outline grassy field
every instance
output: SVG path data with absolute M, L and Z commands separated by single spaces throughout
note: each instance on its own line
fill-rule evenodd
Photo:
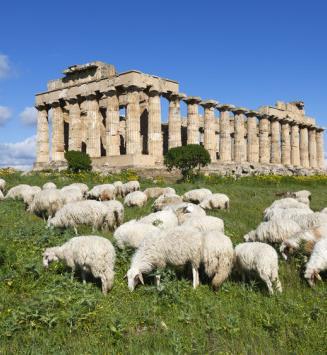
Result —
M 202 284 L 197 290 L 193 290 L 190 280 L 176 276 L 174 272 L 166 270 L 163 275 L 162 287 L 157 291 L 150 276 L 146 281 L 146 285 L 138 288 L 132 294 L 127 287 L 127 282 L 123 278 L 128 268 L 131 252 L 117 252 L 116 276 L 113 290 L 106 296 L 102 296 L 99 284 L 91 281 L 84 286 L 78 278 L 71 280 L 69 271 L 61 264 L 52 265 L 47 272 L 42 268 L 42 253 L 45 247 L 60 244 L 74 236 L 73 230 L 46 230 L 43 220 L 26 212 L 21 201 L 1 201 L 0 206 L 0 354 L 20 353 L 41 354 L 131 353 L 136 354 L 160 353 L 229 354 L 311 354 L 326 353 L 327 326 L 327 281 L 320 282 L 315 289 L 310 289 L 302 277 L 303 262 L 300 257 L 294 258 L 289 262 L 280 261 L 280 276 L 284 291 L 281 295 L 269 296 L 264 286 L 258 280 L 245 285 L 233 275 L 218 292 L 214 292 L 208 284 Z M 312 193 L 312 209 L 319 210 L 327 205 L 327 179 L 318 177 L 308 178 L 288 178 L 272 177 L 233 179 L 214 178 L 205 178 L 193 184 L 171 184 L 179 194 L 192 188 L 207 187 L 213 191 L 227 193 L 231 200 L 231 210 L 209 213 L 223 218 L 227 235 L 231 237 L 234 244 L 241 242 L 243 234 L 260 224 L 263 210 L 276 198 L 275 193 L 279 191 L 309 189 Z M 9 188 L 19 183 L 41 185 L 47 181 L 53 181 L 60 187 L 75 181 L 86 182 L 89 186 L 113 180 L 95 175 L 43 174 L 24 176 L 3 173 Z M 126 208 L 126 220 L 142 216 L 150 212 L 152 200 L 143 208 Z M 152 186 L 154 182 L 142 180 L 141 187 Z M 91 230 L 85 227 L 80 230 L 80 234 L 91 234 Z M 112 240 L 112 233 L 97 233 Z M 121 179 L 133 178 L 133 174 L 126 173 Z

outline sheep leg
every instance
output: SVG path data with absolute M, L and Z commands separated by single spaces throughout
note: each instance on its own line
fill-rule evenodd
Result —
M 83 285 L 87 284 L 86 283 L 86 273 L 83 269 L 81 272 L 81 274 Z
M 265 275 L 263 275 L 261 274 L 260 276 L 262 280 L 266 283 L 268 290 L 271 295 L 274 293 L 272 283 L 269 277 Z
M 155 284 L 157 288 L 158 286 L 159 288 L 160 284 L 161 275 L 155 275 Z
M 193 283 L 193 288 L 195 289 L 199 284 L 199 276 L 198 269 L 193 266 L 192 267 Z
M 73 227 L 75 234 L 76 235 L 78 235 L 78 232 L 76 226 Z
M 74 279 L 75 271 L 75 267 L 72 267 L 71 270 L 71 281 L 75 280 Z
M 101 277 L 102 291 L 103 294 L 106 295 L 108 291 L 108 288 L 107 281 L 106 277 Z

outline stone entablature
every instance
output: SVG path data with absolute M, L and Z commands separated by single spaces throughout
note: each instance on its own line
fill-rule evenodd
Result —
M 64 165 L 64 151 L 69 150 L 79 150 L 87 152 L 95 164 L 115 167 L 134 166 L 162 166 L 163 156 L 169 148 L 187 144 L 201 144 L 209 151 L 213 165 L 218 164 L 243 163 L 281 165 L 317 169 L 324 169 L 324 152 L 323 129 L 316 126 L 315 120 L 305 114 L 304 103 L 300 101 L 287 103 L 278 101 L 275 106 L 262 106 L 257 111 L 228 104 L 220 104 L 214 100 L 203 100 L 197 96 L 188 96 L 179 92 L 179 84 L 175 81 L 133 70 L 128 72 L 118 73 L 113 65 L 97 61 L 81 65 L 74 65 L 63 71 L 65 77 L 48 82 L 48 91 L 36 95 L 36 107 L 38 112 L 36 169 Z M 162 123 L 161 98 L 168 100 L 169 109 L 167 123 Z M 49 111 L 52 111 L 52 138 L 49 137 Z M 187 108 L 187 117 L 181 117 L 181 105 L 183 101 Z M 125 115 L 121 115 L 121 109 L 125 110 Z M 52 153 L 50 158 L 50 140 Z

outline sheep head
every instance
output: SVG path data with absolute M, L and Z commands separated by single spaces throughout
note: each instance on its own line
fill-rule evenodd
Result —
M 255 235 L 256 235 L 255 231 L 250 231 L 250 232 L 246 234 L 243 238 L 245 242 L 250 242 L 255 241 Z
M 56 248 L 48 248 L 44 251 L 43 256 L 43 266 L 46 268 L 48 268 L 49 264 L 53 262 L 54 261 L 58 261 L 59 259 L 56 254 L 55 249 Z
M 128 287 L 132 293 L 137 285 L 140 281 L 144 286 L 144 282 L 142 274 L 138 269 L 130 268 L 127 273 L 128 285 Z

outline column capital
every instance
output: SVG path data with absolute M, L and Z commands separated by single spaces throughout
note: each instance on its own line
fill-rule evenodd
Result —
M 183 98 L 183 101 L 187 103 L 188 104 L 198 104 L 202 101 L 200 97 L 196 96 L 187 96 L 189 97 Z
M 44 103 L 45 104 L 35 104 L 35 108 L 39 111 L 48 110 L 49 108 L 49 106 L 48 105 Z
M 281 118 L 275 115 L 269 115 L 269 118 L 271 122 L 274 122 L 279 121 L 277 122 L 281 121 Z
M 257 117 L 261 114 L 257 111 L 253 110 L 248 110 L 246 113 L 245 111 L 245 115 L 248 117 Z
M 79 102 L 79 98 L 77 97 L 70 97 L 72 98 L 68 98 L 66 101 L 70 104 L 75 104 Z
M 207 108 L 217 107 L 219 103 L 217 102 L 219 101 L 213 100 L 203 100 L 205 101 L 201 101 L 200 104 L 202 107 Z
M 126 92 L 138 92 L 143 90 L 146 89 L 146 86 L 133 84 L 127 85 L 129 84 L 125 84 L 121 86 Z
M 221 104 L 217 106 L 217 109 L 220 111 L 232 111 L 235 107 L 234 105 L 228 104 Z
M 107 89 L 100 93 L 103 94 L 105 97 L 115 95 L 117 92 L 117 90 L 115 86 L 109 86 Z
M 49 106 L 52 108 L 56 108 L 60 106 L 60 100 L 54 100 L 49 102 Z
M 237 115 L 242 114 L 246 114 L 248 111 L 248 109 L 241 107 L 236 107 L 231 110 L 233 113 L 233 114 Z
M 323 127 L 315 127 L 317 132 L 324 132 L 325 130 L 325 128 Z
M 148 92 L 150 96 L 157 96 L 161 94 L 161 92 L 157 87 L 153 86 L 151 86 L 150 88 L 149 86 Z

